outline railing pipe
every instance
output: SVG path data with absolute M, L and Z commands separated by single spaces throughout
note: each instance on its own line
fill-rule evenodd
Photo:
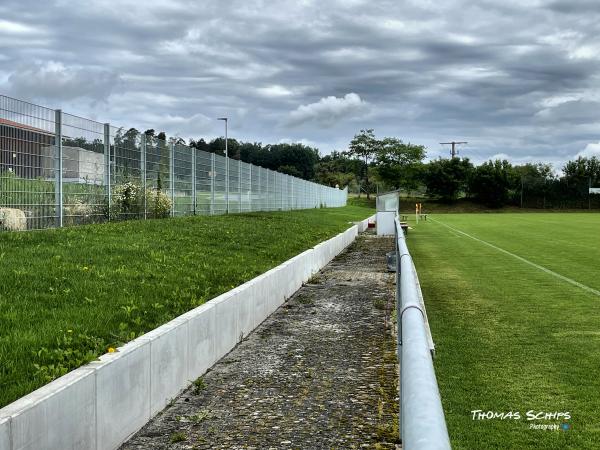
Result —
M 447 450 L 451 447 L 433 364 L 427 333 L 425 315 L 420 299 L 418 284 L 412 261 L 399 220 L 395 218 L 396 238 L 397 276 L 398 285 L 397 292 L 398 329 L 400 376 L 400 434 L 404 450 Z

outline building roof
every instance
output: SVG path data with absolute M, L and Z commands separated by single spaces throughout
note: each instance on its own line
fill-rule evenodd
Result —
M 48 135 L 52 135 L 54 133 L 49 132 L 49 131 L 34 127 L 16 122 L 9 120 L 1 118 L 0 119 L 0 125 L 5 125 L 26 130 Z

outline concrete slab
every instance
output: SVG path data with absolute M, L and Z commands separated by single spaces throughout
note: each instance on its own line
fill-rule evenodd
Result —
M 150 341 L 151 352 L 150 393 L 150 415 L 152 416 L 159 412 L 189 384 L 187 367 L 188 361 L 188 320 L 178 318 L 146 334 L 144 338 Z
M 0 419 L 0 450 L 11 450 L 10 433 L 10 417 L 4 417 Z
M 80 368 L 71 372 L 11 404 L 3 410 L 2 414 L 10 415 L 11 443 L 11 450 L 31 450 L 45 448 L 55 449 L 64 448 L 95 448 L 96 444 L 95 437 L 95 383 L 94 372 L 88 368 Z
M 215 309 L 213 304 L 210 302 L 199 307 L 185 315 L 188 320 L 188 351 L 187 380 L 191 382 L 203 374 L 216 362 L 215 349 Z
M 96 413 L 97 449 L 115 449 L 131 435 L 140 428 L 150 419 L 151 353 L 150 340 L 139 338 L 122 347 L 115 353 L 103 355 L 99 361 L 90 364 L 96 371 L 96 398 L 97 406 Z
M 221 358 L 229 352 L 240 340 L 240 336 L 238 322 L 238 310 L 237 312 L 239 297 L 232 291 L 228 292 L 212 300 L 215 308 L 215 356 L 217 360 Z

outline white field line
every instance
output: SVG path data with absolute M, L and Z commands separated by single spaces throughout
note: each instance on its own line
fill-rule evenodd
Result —
M 488 242 L 478 238 L 430 217 L 430 219 L 457 233 L 459 233 L 474 240 L 490 247 L 500 252 L 513 257 L 518 260 L 548 274 L 597 296 L 600 296 L 600 291 L 592 288 L 574 280 L 535 263 Z

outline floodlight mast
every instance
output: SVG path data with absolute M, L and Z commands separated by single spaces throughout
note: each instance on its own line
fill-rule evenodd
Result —
M 456 145 L 462 144 L 466 144 L 469 142 L 465 141 L 452 141 L 450 142 L 442 142 L 439 144 L 443 145 L 447 145 L 451 144 L 452 145 L 451 152 L 451 157 L 454 158 L 458 153 L 456 149 Z

